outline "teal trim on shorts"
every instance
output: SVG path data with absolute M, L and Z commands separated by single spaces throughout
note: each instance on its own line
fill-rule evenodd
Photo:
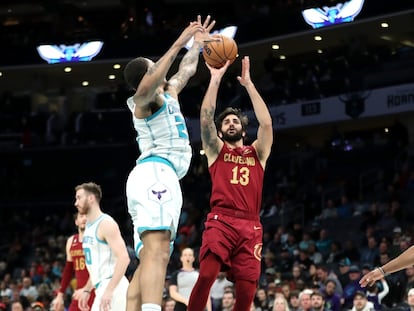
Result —
M 171 227 L 169 226 L 161 226 L 157 227 L 139 227 L 138 229 L 138 233 L 141 234 L 145 231 L 160 231 L 164 230 L 166 231 L 170 231 Z
M 174 167 L 171 163 L 171 162 L 164 158 L 157 156 L 150 156 L 143 159 L 139 159 L 137 160 L 137 164 L 139 164 L 149 162 L 155 162 L 162 163 L 169 166 L 170 167 L 176 172 L 175 168 Z

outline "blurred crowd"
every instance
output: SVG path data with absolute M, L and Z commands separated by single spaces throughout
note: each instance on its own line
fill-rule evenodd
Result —
M 272 159 L 268 167 L 261 218 L 264 226 L 262 257 L 262 272 L 255 301 L 255 310 L 271 310 L 276 298 L 282 296 L 288 303 L 290 310 L 307 310 L 306 302 L 313 292 L 322 295 L 325 303 L 324 310 L 349 310 L 353 308 L 356 293 L 368 301 L 377 301 L 375 311 L 398 307 L 407 297 L 408 290 L 414 286 L 414 266 L 399 272 L 388 276 L 371 288 L 359 288 L 358 281 L 364 273 L 388 261 L 412 245 L 414 230 L 410 208 L 413 200 L 414 173 L 409 162 L 388 173 L 382 187 L 368 190 L 361 199 L 351 188 L 344 188 L 341 195 L 320 196 L 311 183 L 322 177 L 307 175 L 308 181 L 301 184 L 301 174 L 281 176 L 277 174 L 278 160 Z M 0 279 L 1 295 L 0 310 L 11 310 L 11 303 L 19 301 L 25 310 L 47 310 L 58 288 L 65 261 L 65 243 L 68 236 L 75 232 L 73 217 L 74 208 L 49 206 L 33 208 L 21 206 L 17 209 L 1 211 L 2 231 L 8 234 L 0 237 Z M 203 159 L 193 162 L 189 175 L 183 179 L 184 204 L 175 246 L 168 269 L 165 297 L 167 303 L 169 275 L 180 267 L 179 254 L 184 247 L 191 247 L 198 254 L 204 217 L 208 211 L 209 180 Z M 125 206 L 122 199 L 104 203 L 104 207 L 119 222 L 128 245 L 132 245 L 131 228 L 126 216 Z M 218 311 L 224 301 L 227 283 L 220 283 L 226 285 L 213 289 Z M 318 185 L 325 187 L 333 184 L 328 175 Z M 70 299 L 76 280 L 73 280 L 72 286 L 67 290 L 66 301 Z M 308 190 L 303 194 L 305 183 Z M 334 166 L 329 169 L 334 174 Z M 197 190 L 193 185 L 197 182 Z

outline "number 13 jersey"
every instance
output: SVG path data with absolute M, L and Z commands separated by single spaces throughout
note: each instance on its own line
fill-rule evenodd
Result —
M 217 158 L 209 168 L 212 181 L 212 189 L 210 203 L 213 213 L 215 207 L 226 208 L 252 215 L 259 215 L 261 207 L 263 183 L 264 170 L 258 158 L 256 151 L 253 146 L 245 146 L 231 149 L 225 143 Z

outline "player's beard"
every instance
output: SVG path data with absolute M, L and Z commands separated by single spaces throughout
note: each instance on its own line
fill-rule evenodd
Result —
M 89 212 L 90 211 L 90 207 L 87 201 L 86 200 L 80 204 L 80 207 L 78 207 L 78 212 L 82 214 L 86 214 L 86 216 Z
M 242 131 L 237 131 L 233 134 L 228 134 L 228 132 L 222 133 L 222 139 L 227 142 L 231 143 L 235 143 L 239 141 L 243 138 L 243 131 L 241 130 Z

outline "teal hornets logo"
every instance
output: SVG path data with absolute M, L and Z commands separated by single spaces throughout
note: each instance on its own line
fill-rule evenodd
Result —
M 320 28 L 326 26 L 348 22 L 352 22 L 356 16 L 360 13 L 364 2 L 364 0 L 350 0 L 343 3 L 339 3 L 335 6 L 331 7 L 325 6 L 322 8 L 312 8 L 306 9 L 302 11 L 302 15 L 305 21 L 314 28 Z
M 59 45 L 41 45 L 36 48 L 41 58 L 45 60 L 50 64 L 59 63 L 70 62 L 74 62 L 89 61 L 101 51 L 104 42 L 98 41 L 92 41 L 80 44 L 82 43 L 77 43 L 73 45 L 66 45 L 62 44 L 58 46 Z

